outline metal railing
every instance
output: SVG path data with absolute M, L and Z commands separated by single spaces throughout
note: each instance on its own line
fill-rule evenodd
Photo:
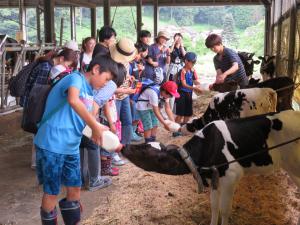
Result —
M 27 45 L 29 44 L 16 44 L 6 43 L 7 34 L 0 43 L 0 80 L 1 84 L 0 85 L 0 99 L 1 103 L 0 108 L 0 113 L 3 113 L 22 108 L 18 105 L 19 99 L 11 96 L 8 89 L 8 85 L 10 78 L 17 75 L 17 74 L 22 68 L 26 63 L 26 52 L 37 52 L 37 56 L 43 55 L 44 51 L 55 49 L 57 47 L 51 43 L 42 44 L 42 45 L 33 44 Z M 10 53 L 16 53 L 17 57 L 16 58 L 14 66 L 13 64 L 13 69 L 8 69 L 6 63 L 6 56 Z

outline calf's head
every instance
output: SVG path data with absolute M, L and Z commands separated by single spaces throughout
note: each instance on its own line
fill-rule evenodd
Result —
M 165 174 L 174 175 L 178 175 L 190 173 L 190 172 L 184 161 L 182 159 L 177 150 L 179 147 L 175 145 L 170 145 L 166 146 L 166 147 L 158 142 L 151 142 L 151 143 L 135 145 L 126 145 L 122 150 L 122 154 L 126 157 L 133 163 L 137 166 L 147 171 L 151 171 L 160 173 Z

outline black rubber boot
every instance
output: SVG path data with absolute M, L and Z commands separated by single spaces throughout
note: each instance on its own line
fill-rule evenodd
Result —
M 57 225 L 57 212 L 56 208 L 50 212 L 45 212 L 41 207 L 40 212 L 41 217 L 42 225 Z
M 67 201 L 67 199 L 65 198 L 59 201 L 59 205 L 61 212 L 65 225 L 78 225 L 80 221 L 81 213 L 81 207 L 79 201 Z

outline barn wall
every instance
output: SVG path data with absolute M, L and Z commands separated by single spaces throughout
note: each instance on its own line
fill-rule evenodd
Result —
M 299 6 L 300 2 L 299 0 L 272 0 L 271 5 L 271 47 L 270 51 L 271 55 L 276 56 L 276 76 L 288 76 L 294 79 L 296 83 L 300 82 L 300 40 L 300 10 Z M 300 104 L 300 88 L 297 88 L 294 92 L 294 99 Z

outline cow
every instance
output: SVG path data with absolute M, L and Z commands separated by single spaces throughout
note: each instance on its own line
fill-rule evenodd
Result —
M 292 100 L 294 88 L 294 81 L 290 78 L 286 76 L 281 76 L 283 77 L 278 77 L 261 82 L 253 85 L 249 85 L 248 88 L 256 87 L 261 88 L 271 88 L 277 92 L 277 103 L 276 110 L 279 111 L 285 110 L 292 109 Z
M 296 185 L 300 188 L 300 112 L 291 110 L 287 110 L 278 113 L 274 113 L 224 121 L 220 120 L 211 122 L 198 132 L 181 147 L 175 145 L 165 146 L 159 143 L 155 143 L 136 145 L 128 145 L 124 147 L 122 151 L 123 155 L 136 165 L 147 171 L 152 171 L 164 174 L 175 175 L 180 175 L 190 173 L 190 167 L 185 162 L 191 160 L 195 163 L 195 168 L 205 185 L 210 185 L 211 190 L 210 194 L 211 202 L 211 221 L 210 225 L 217 225 L 219 213 L 220 212 L 222 219 L 222 225 L 228 225 L 228 221 L 231 211 L 233 195 L 235 188 L 242 177 L 247 174 L 265 174 L 270 173 L 281 168 L 287 172 Z M 179 152 L 185 151 L 187 156 L 184 159 Z M 202 170 L 205 168 L 216 168 L 212 170 Z M 214 185 L 213 180 L 217 181 Z M 211 174 L 219 174 L 214 176 Z
M 266 56 L 261 56 L 257 57 L 261 60 L 261 63 L 260 72 L 264 81 L 270 79 L 272 79 L 274 75 L 275 71 L 275 64 L 274 62 L 275 56 L 264 55 Z
M 255 54 L 255 53 L 242 52 L 238 52 L 238 56 L 239 56 L 244 66 L 245 72 L 246 72 L 246 76 L 249 77 L 253 75 L 254 68 L 254 64 L 258 64 L 261 62 L 258 60 L 254 60 L 253 57 Z
M 271 88 L 277 92 L 278 101 L 277 102 L 277 108 L 276 106 L 277 111 L 292 109 L 292 101 L 294 86 L 294 81 L 290 78 L 286 76 L 281 76 L 283 77 L 278 77 L 254 84 L 250 84 L 245 88 L 252 88 L 256 87 L 263 88 Z M 218 89 L 217 91 L 224 93 L 227 90 L 232 91 L 237 89 L 234 84 L 229 84 L 223 83 L 217 85 Z
M 181 127 L 180 131 L 184 134 L 188 134 L 190 132 L 194 133 L 196 130 L 200 130 L 207 124 L 215 120 L 224 120 L 236 118 L 240 118 L 247 117 L 260 114 L 263 114 L 276 111 L 277 100 L 277 96 L 276 92 L 272 89 L 268 88 L 253 88 L 249 89 L 242 89 L 234 91 L 222 93 L 219 93 L 212 97 L 208 106 L 204 114 L 200 118 L 194 119 Z

